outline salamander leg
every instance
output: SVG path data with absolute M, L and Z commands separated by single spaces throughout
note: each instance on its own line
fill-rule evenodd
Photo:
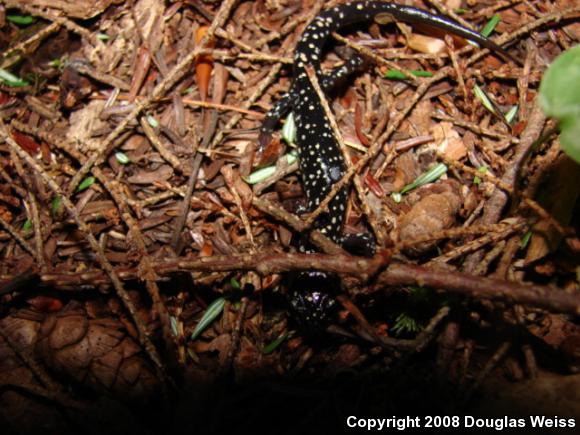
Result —
M 335 68 L 330 72 L 322 76 L 320 83 L 323 90 L 327 92 L 341 85 L 351 75 L 362 70 L 366 67 L 367 63 L 364 57 L 352 52 L 343 65 Z
M 291 90 L 277 101 L 274 105 L 268 112 L 262 124 L 258 140 L 259 152 L 263 151 L 270 141 L 273 132 L 277 127 L 278 121 L 290 111 L 294 97 L 292 90 Z
M 367 257 L 371 257 L 375 255 L 376 249 L 376 241 L 374 237 L 371 233 L 358 233 L 356 234 L 347 234 L 342 237 L 342 247 L 351 254 L 356 255 Z
M 270 141 L 272 133 L 276 130 L 279 121 L 283 117 L 290 111 L 295 97 L 293 91 L 291 90 L 280 98 L 268 112 L 262 124 L 258 140 L 259 151 L 263 151 Z M 350 75 L 363 69 L 366 65 L 365 58 L 356 54 L 352 54 L 344 64 L 323 75 L 320 81 L 320 85 L 324 92 L 328 92 L 343 83 Z

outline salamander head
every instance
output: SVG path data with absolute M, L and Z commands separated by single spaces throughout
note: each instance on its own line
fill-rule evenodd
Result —
M 329 324 L 336 305 L 334 296 L 340 287 L 340 282 L 337 276 L 330 274 L 319 272 L 305 272 L 298 275 L 293 282 L 290 288 L 289 301 L 300 329 L 308 335 L 318 335 L 324 332 L 326 328 Z

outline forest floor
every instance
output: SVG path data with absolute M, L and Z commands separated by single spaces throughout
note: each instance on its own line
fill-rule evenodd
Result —
M 10 433 L 172 433 L 215 433 L 254 428 L 286 433 L 349 431 L 349 416 L 392 419 L 391 427 L 415 418 L 422 432 L 466 430 L 495 433 L 512 424 L 542 433 L 573 433 L 580 424 L 580 311 L 579 166 L 562 151 L 556 121 L 546 116 L 539 105 L 539 86 L 550 63 L 580 40 L 580 7 L 575 0 L 419 1 L 406 2 L 458 21 L 476 31 L 485 31 L 514 58 L 492 53 L 423 25 L 363 23 L 348 25 L 327 42 L 322 68 L 328 71 L 359 51 L 366 65 L 325 97 L 339 130 L 351 178 L 344 233 L 371 232 L 378 245 L 373 257 L 355 257 L 310 226 L 325 209 L 304 211 L 305 198 L 289 121 L 262 144 L 257 138 L 266 113 L 291 87 L 294 49 L 306 24 L 337 1 L 292 0 L 159 2 L 155 0 L 53 2 L 45 0 L 1 1 L 0 7 L 0 425 Z M 288 304 L 288 284 L 300 272 L 313 268 L 341 278 L 333 292 L 336 308 L 324 330 L 304 331 Z M 319 253 L 301 254 L 296 246 L 307 236 Z M 533 415 L 551 419 L 537 424 Z

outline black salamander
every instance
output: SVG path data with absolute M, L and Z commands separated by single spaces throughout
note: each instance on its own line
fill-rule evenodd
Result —
M 381 14 L 391 19 L 411 23 L 422 23 L 442 29 L 478 43 L 482 46 L 510 57 L 503 49 L 485 37 L 450 20 L 416 8 L 382 1 L 363 1 L 340 5 L 321 13 L 306 27 L 296 47 L 294 58 L 294 79 L 290 91 L 277 102 L 267 115 L 261 130 L 260 142 L 262 146 L 267 142 L 279 119 L 289 111 L 293 111 L 297 130 L 296 140 L 299 154 L 301 175 L 309 210 L 313 211 L 327 195 L 334 184 L 343 177 L 346 167 L 341 152 L 323 108 L 306 72 L 306 65 L 312 65 L 324 91 L 330 90 L 334 84 L 362 66 L 362 58 L 356 56 L 344 65 L 325 75 L 320 67 L 324 46 L 331 33 L 349 24 L 373 20 Z M 291 286 L 291 302 L 299 323 L 307 330 L 322 328 L 328 322 L 328 315 L 335 303 L 332 295 L 341 285 L 336 276 L 320 272 L 305 272 L 298 275 Z M 329 203 L 329 212 L 321 214 L 313 226 L 338 244 L 343 244 L 342 227 L 344 222 L 348 190 L 344 187 Z M 303 252 L 313 252 L 313 248 L 305 244 L 300 247 Z

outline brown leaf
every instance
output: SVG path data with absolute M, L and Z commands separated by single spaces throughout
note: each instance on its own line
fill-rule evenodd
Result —
M 200 257 L 209 257 L 213 255 L 213 246 L 211 243 L 207 242 L 205 242 L 200 252 Z
M 421 172 L 420 166 L 416 156 L 413 152 L 409 151 L 396 158 L 395 162 L 396 168 L 395 173 L 395 177 L 392 183 L 392 187 L 393 191 L 398 192 L 407 184 L 411 183 Z
M 370 143 L 366 136 L 362 130 L 362 110 L 361 106 L 357 101 L 355 105 L 355 130 L 357 137 L 363 146 L 369 147 Z
M 72 18 L 89 19 L 99 14 L 109 7 L 112 4 L 116 4 L 120 3 L 120 0 L 80 0 L 72 2 L 66 1 L 61 1 L 50 4 L 50 7 L 62 12 L 64 16 L 69 16 Z M 19 3 L 42 8 L 47 6 L 47 2 L 42 0 L 19 0 Z
M 229 187 L 237 192 L 240 197 L 242 203 L 242 207 L 246 210 L 250 208 L 253 196 L 252 190 L 241 178 L 236 170 L 230 165 L 224 165 L 220 171 L 224 177 Z
M 373 192 L 375 196 L 381 198 L 385 196 L 385 192 L 383 188 L 379 182 L 375 179 L 371 173 L 371 171 L 367 171 L 364 178 L 366 186 Z
M 21 148 L 27 152 L 32 155 L 38 153 L 40 147 L 39 143 L 29 136 L 24 134 L 17 131 L 12 131 L 12 137 Z
M 430 54 L 437 54 L 442 53 L 446 51 L 446 46 L 444 41 L 440 39 L 427 36 L 419 34 L 414 33 L 407 38 L 407 43 L 410 48 L 421 53 Z
M 455 161 L 459 161 L 467 155 L 467 150 L 459 134 L 455 129 L 452 123 L 448 122 L 441 122 L 433 126 L 431 133 L 434 138 L 433 142 L 437 145 L 438 150 L 451 160 Z
M 213 59 L 211 55 L 202 55 L 197 58 L 195 64 L 195 70 L 196 80 L 199 88 L 200 96 L 203 101 L 207 100 L 210 79 L 213 68 Z M 207 32 L 209 26 L 200 26 L 196 32 L 195 39 L 196 44 L 199 44 L 202 39 Z M 206 44 L 206 47 L 212 48 L 216 45 L 211 41 Z
M 416 203 L 409 212 L 399 219 L 398 238 L 402 242 L 414 240 L 452 226 L 455 221 L 455 217 L 461 205 L 461 196 L 457 193 L 450 189 L 449 191 L 441 193 L 427 195 Z M 430 241 L 414 245 L 406 250 L 406 253 L 410 255 L 419 255 L 431 249 L 436 245 L 437 241 Z
M 434 111 L 433 104 L 430 99 L 421 99 L 417 104 L 410 113 L 409 117 L 409 121 L 415 128 L 420 134 L 424 134 L 429 131 L 433 123 L 432 119 L 432 115 Z
M 33 298 L 28 299 L 27 302 L 30 306 L 34 308 L 40 312 L 44 312 L 46 313 L 59 311 L 63 306 L 62 302 L 59 299 L 48 296 L 40 295 Z
M 569 225 L 575 205 L 580 194 L 580 178 L 577 164 L 565 155 L 562 155 L 555 164 L 541 194 L 542 201 L 541 205 L 559 222 L 564 225 Z M 561 234 L 548 222 L 540 219 L 532 228 L 532 237 L 526 253 L 525 263 L 528 264 L 538 260 L 557 249 L 562 239 Z
M 134 73 L 132 77 L 130 90 L 128 96 L 128 101 L 134 101 L 134 100 L 138 94 L 149 71 L 151 63 L 151 55 L 149 51 L 146 47 L 141 46 L 138 50 L 136 63 L 135 61 Z
M 265 143 L 259 145 L 262 145 L 258 147 L 258 161 L 256 164 L 258 167 L 271 165 L 275 163 L 285 150 L 285 146 L 280 139 L 279 136 L 273 136 Z
M 127 178 L 127 182 L 128 181 L 133 184 L 152 184 L 156 182 L 168 180 L 172 176 L 174 172 L 171 166 L 167 165 L 163 165 L 153 171 L 141 171 L 134 175 Z
M 80 102 L 92 92 L 91 82 L 87 78 L 82 76 L 71 66 L 67 66 L 63 72 L 60 81 L 60 102 L 62 106 L 68 109 L 74 108 Z

